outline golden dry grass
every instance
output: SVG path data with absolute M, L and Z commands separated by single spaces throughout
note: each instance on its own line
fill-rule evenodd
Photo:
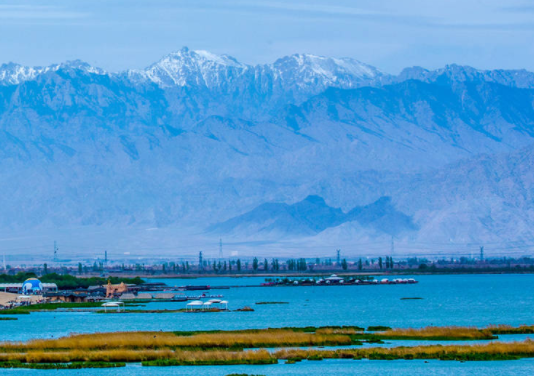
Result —
M 457 359 L 473 360 L 493 358 L 497 356 L 534 357 L 534 341 L 527 340 L 522 342 L 515 342 L 507 343 L 497 342 L 480 345 L 455 345 L 441 346 L 437 345 L 406 347 L 327 350 L 307 350 L 291 349 L 279 350 L 272 354 L 264 350 L 234 351 L 211 350 L 209 351 L 135 350 L 122 349 L 118 350 L 92 350 L 48 351 L 34 350 L 23 353 L 8 353 L 0 354 L 0 362 L 17 360 L 26 363 L 43 363 L 94 362 L 136 362 L 160 360 L 173 360 L 185 362 L 196 362 L 200 363 L 236 361 L 262 361 L 274 358 L 279 359 L 304 358 L 353 358 L 386 359 Z
M 460 327 L 456 326 L 438 327 L 430 326 L 422 328 L 394 329 L 375 333 L 374 335 L 378 337 L 382 337 L 390 339 L 400 338 L 413 338 L 422 339 L 437 338 L 445 340 L 448 339 L 467 339 L 471 340 L 482 339 L 491 339 L 493 336 L 491 331 L 487 329 L 479 329 L 475 327 Z
M 16 360 L 25 363 L 57 363 L 80 362 L 137 362 L 159 360 L 202 361 L 217 361 L 240 360 L 244 359 L 249 360 L 262 360 L 270 357 L 270 353 L 265 350 L 233 352 L 229 351 L 196 351 L 150 350 L 110 350 L 94 351 L 73 350 L 69 351 L 30 351 L 26 353 L 14 353 L 0 354 L 0 362 L 12 361 Z
M 19 361 L 26 363 L 108 362 L 145 362 L 165 360 L 202 363 L 249 360 L 253 361 L 272 360 L 271 355 L 264 350 L 254 351 L 239 351 L 243 348 L 288 347 L 346 346 L 352 343 L 351 336 L 357 337 L 362 334 L 356 328 L 319 328 L 316 333 L 304 332 L 288 328 L 227 332 L 180 334 L 169 332 L 122 332 L 73 335 L 53 340 L 32 340 L 25 343 L 16 343 L 6 342 L 0 343 L 0 362 Z M 278 350 L 274 356 L 279 359 L 316 357 L 321 358 L 344 358 L 348 357 L 378 359 L 416 358 L 423 359 L 435 358 L 442 359 L 458 358 L 470 360 L 499 355 L 505 356 L 534 357 L 534 341 L 527 340 L 523 342 L 504 343 L 496 342 L 479 345 L 440 345 L 386 348 L 366 348 L 331 350 Z M 469 327 L 430 327 L 418 329 L 394 329 L 372 334 L 386 338 L 394 339 L 415 338 L 419 339 L 448 338 L 480 339 L 495 332 L 526 331 L 533 327 L 523 327 L 515 328 L 501 325 L 480 329 Z
M 494 334 L 530 334 L 534 333 L 534 326 L 524 325 L 522 325 L 518 327 L 513 327 L 509 325 L 504 325 L 500 324 L 502 325 L 491 325 L 487 327 L 487 331 L 488 330 Z
M 98 350 L 119 349 L 143 349 L 188 348 L 251 348 L 266 347 L 299 346 L 346 345 L 351 345 L 350 336 L 338 334 L 321 334 L 297 332 L 290 330 L 279 329 L 242 333 L 202 333 L 189 336 L 178 336 L 173 333 L 163 332 L 128 332 L 106 333 L 74 335 L 58 339 L 48 340 L 33 340 L 26 343 L 0 343 L 0 349 L 6 352 L 37 350 L 70 349 Z
M 446 345 L 448 346 L 437 345 L 406 347 L 382 348 L 349 349 L 339 350 L 307 350 L 289 349 L 279 350 L 273 355 L 279 359 L 316 357 L 329 358 L 345 358 L 349 357 L 362 358 L 377 358 L 381 355 L 385 357 L 398 358 L 431 359 L 440 358 L 450 356 L 459 356 L 472 355 L 473 357 L 484 354 L 493 355 L 505 355 L 523 357 L 534 357 L 534 342 L 528 339 L 521 342 L 494 342 L 486 344 L 466 345 Z

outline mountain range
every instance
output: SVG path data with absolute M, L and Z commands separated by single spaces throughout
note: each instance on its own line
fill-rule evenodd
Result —
M 282 58 L 271 64 L 246 65 L 231 57 L 182 48 L 145 69 L 111 73 L 78 60 L 45 67 L 27 67 L 12 63 L 0 65 L 0 233 L 21 233 L 62 228 L 97 228 L 103 231 L 161 229 L 185 236 L 192 234 L 214 244 L 220 237 L 235 242 L 299 243 L 299 250 L 314 245 L 350 248 L 350 244 L 386 244 L 375 252 L 389 252 L 391 238 L 405 246 L 405 253 L 420 251 L 429 244 L 445 250 L 453 243 L 461 251 L 473 245 L 493 244 L 501 252 L 509 245 L 527 247 L 534 242 L 533 180 L 534 130 L 534 73 L 523 70 L 482 70 L 453 64 L 434 71 L 413 66 L 394 76 L 353 59 L 298 54 Z M 135 240 L 121 247 L 136 247 Z

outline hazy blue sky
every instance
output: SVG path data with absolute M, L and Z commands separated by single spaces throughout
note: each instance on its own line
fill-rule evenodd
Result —
M 271 62 L 281 56 L 298 52 L 352 57 L 376 66 L 384 71 L 395 73 L 406 66 L 419 65 L 429 68 L 436 68 L 448 63 L 466 64 L 481 68 L 526 68 L 534 71 L 534 1 L 506 0 L 289 0 L 285 1 L 245 0 L 49 0 L 45 6 L 43 0 L 0 0 L 0 62 L 17 62 L 29 65 L 44 65 L 77 58 L 112 71 L 146 66 L 168 53 L 183 46 L 231 55 L 246 63 Z

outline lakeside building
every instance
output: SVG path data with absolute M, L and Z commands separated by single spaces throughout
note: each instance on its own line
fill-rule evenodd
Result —
M 31 279 L 21 283 L 0 283 L 0 291 L 15 293 L 25 293 L 23 294 L 42 292 L 44 293 L 49 292 L 58 292 L 58 286 L 54 283 L 41 283 L 40 281 L 36 282 L 31 281 Z

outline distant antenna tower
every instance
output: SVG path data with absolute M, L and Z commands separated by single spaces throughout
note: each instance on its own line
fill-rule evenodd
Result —
M 484 246 L 481 246 L 480 249 L 480 260 L 483 261 L 484 259 Z
M 106 251 L 105 249 L 105 263 L 109 262 L 108 261 L 107 249 Z
M 220 261 L 223 257 L 223 250 L 222 239 L 220 239 L 219 246 L 219 259 Z
M 342 250 L 338 249 L 337 250 L 337 265 L 340 265 L 341 261 L 340 256 L 340 251 Z
M 5 254 L 3 256 L 3 267 L 5 272 L 7 273 L 7 268 Z
M 58 250 L 57 243 L 58 242 L 54 241 L 54 256 L 53 260 L 55 263 L 58 259 L 57 256 Z
M 202 251 L 200 251 L 199 254 L 199 270 L 202 270 L 203 268 L 203 260 Z
M 392 235 L 391 240 L 391 255 L 393 255 L 395 250 L 394 238 Z

